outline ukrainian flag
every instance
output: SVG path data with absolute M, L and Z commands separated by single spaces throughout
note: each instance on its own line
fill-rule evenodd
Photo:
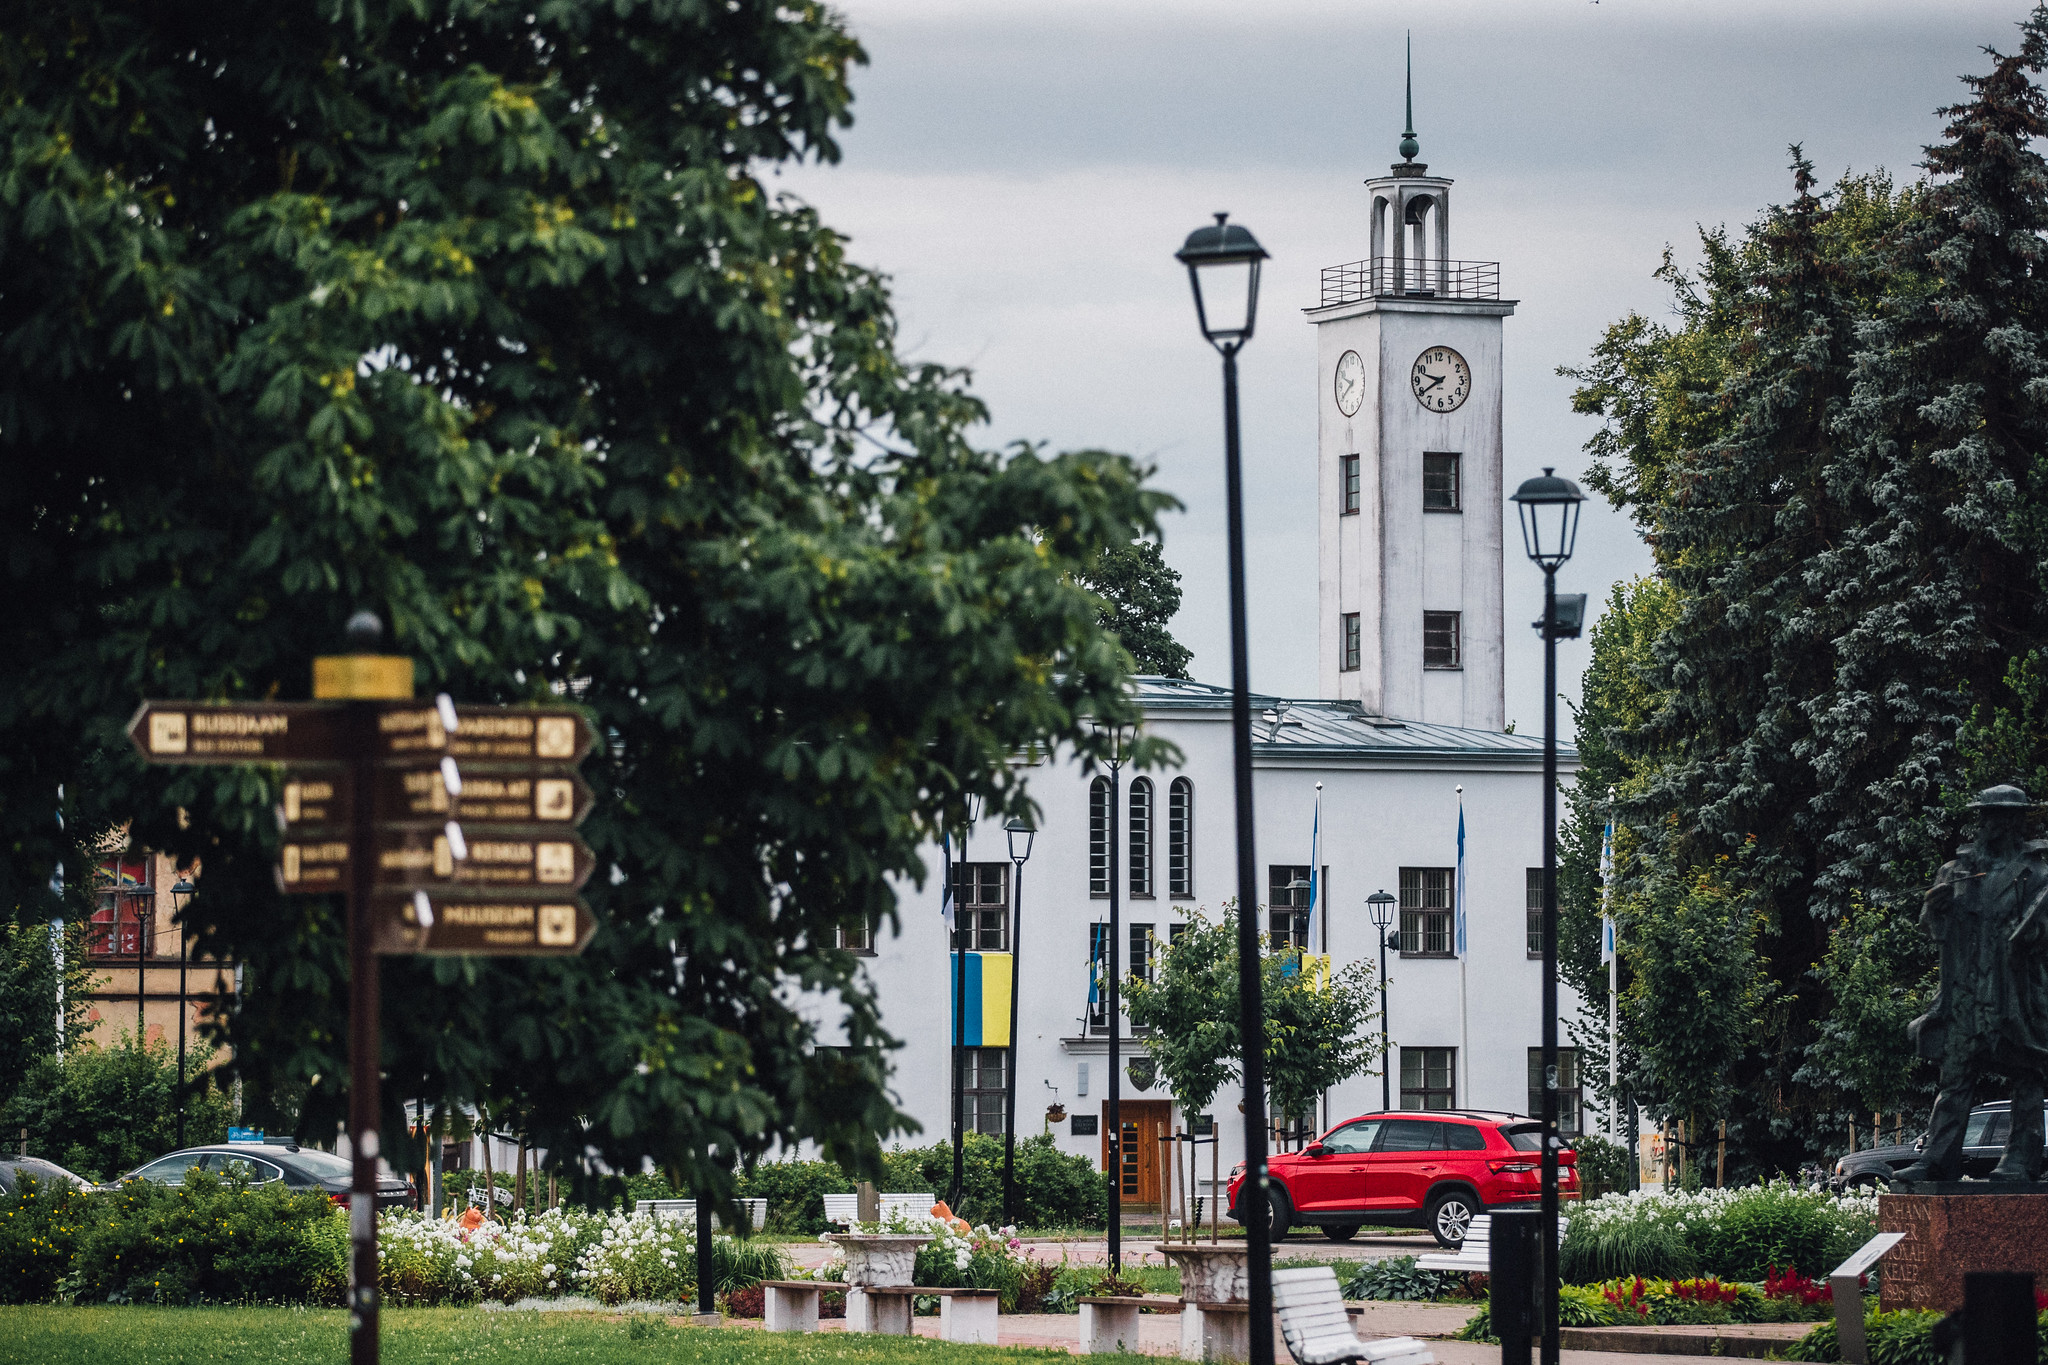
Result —
M 965 954 L 963 1011 L 961 994 L 963 986 L 959 954 L 949 964 L 949 979 L 952 985 L 954 1013 L 953 1020 L 962 1046 L 1007 1047 L 1011 1045 L 1009 1020 L 1014 971 L 1011 953 L 970 952 Z

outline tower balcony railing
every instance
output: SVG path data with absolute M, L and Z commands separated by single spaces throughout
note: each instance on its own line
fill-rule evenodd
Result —
M 1499 262 L 1398 259 L 1393 257 L 1378 257 L 1325 268 L 1321 271 L 1321 306 L 1326 307 L 1373 298 L 1431 298 L 1467 300 L 1496 300 L 1500 299 Z

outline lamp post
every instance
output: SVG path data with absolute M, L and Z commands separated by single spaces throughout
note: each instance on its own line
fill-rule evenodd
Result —
M 967 875 L 967 855 L 969 832 L 978 815 L 978 799 L 970 795 L 966 801 L 966 817 L 960 829 L 960 854 L 956 869 L 949 867 L 948 874 L 952 879 L 952 899 L 954 918 L 950 945 L 953 956 L 952 1139 L 953 1152 L 952 1179 L 947 1202 L 956 1212 L 964 1194 L 963 1174 L 964 1154 L 964 1029 L 966 952 L 971 940 L 971 920 L 966 918 L 965 896 L 969 891 Z
M 1558 1208 L 1558 1106 L 1556 838 L 1556 641 L 1579 636 L 1586 602 L 1585 595 L 1557 596 L 1554 574 L 1572 554 L 1583 495 L 1574 482 L 1556 477 L 1549 466 L 1541 476 L 1523 481 L 1513 498 L 1517 505 L 1527 556 L 1544 572 L 1544 614 L 1535 624 L 1545 640 L 1542 912 L 1542 1060 L 1543 1068 L 1540 1249 L 1543 1295 L 1542 1365 L 1557 1365 L 1559 1351 L 1557 1229 Z
M 176 1121 L 176 1146 L 181 1149 L 186 1145 L 186 1102 L 185 1085 L 186 1081 L 187 949 L 187 929 L 183 919 L 183 913 L 196 889 L 188 878 L 181 877 L 171 889 L 180 947 L 179 977 L 178 1066 L 178 1081 Z
M 1121 1057 L 1120 1046 L 1121 902 L 1119 843 L 1120 825 L 1120 773 L 1125 726 L 1097 727 L 1098 733 L 1107 733 L 1111 742 L 1109 803 L 1105 829 L 1110 908 L 1105 979 L 1105 1011 L 1108 1030 L 1107 1167 L 1108 1194 L 1107 1259 L 1112 1275 L 1121 1273 L 1121 1175 L 1123 1152 L 1120 1106 L 1121 1096 Z
M 1269 256 L 1245 227 L 1228 224 L 1227 214 L 1218 213 L 1215 224 L 1191 232 L 1176 257 L 1188 268 L 1201 334 L 1222 356 L 1232 690 L 1232 720 L 1238 886 L 1238 921 L 1245 1172 L 1238 1205 L 1246 1226 L 1251 1365 L 1272 1365 L 1272 1307 L 1263 1030 L 1253 815 L 1248 639 L 1244 555 L 1244 522 L 1236 356 L 1253 335 L 1262 262 Z
M 1391 1110 L 1391 1082 L 1389 1066 L 1390 1049 L 1389 1045 L 1387 999 L 1387 932 L 1393 921 L 1396 898 L 1381 889 L 1367 898 L 1367 906 L 1372 921 L 1378 931 L 1379 945 L 1379 982 L 1382 1047 L 1381 1065 L 1383 1086 L 1382 1110 Z
M 1010 944 L 1012 959 L 1009 1011 L 1009 1047 L 1005 1092 L 1005 1138 L 1003 1204 L 1003 1224 L 1014 1225 L 1014 1157 L 1016 1114 L 1016 1088 L 1020 1044 L 1018 1032 L 1021 950 L 1021 902 L 1023 870 L 1030 855 L 1035 833 L 1032 827 L 1021 820 L 1013 819 L 1006 824 L 1009 855 L 1014 867 L 1012 891 Z

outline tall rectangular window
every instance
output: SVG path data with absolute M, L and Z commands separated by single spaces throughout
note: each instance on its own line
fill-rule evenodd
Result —
M 968 951 L 1007 952 L 1008 913 L 1007 893 L 1010 863 L 956 864 L 954 870 L 956 946 Z
M 1153 866 L 1154 787 L 1149 779 L 1141 777 L 1132 782 L 1129 798 L 1129 847 L 1128 870 L 1130 895 L 1135 898 L 1150 898 L 1154 895 Z
M 1460 644 L 1460 612 L 1425 612 L 1423 625 L 1424 643 L 1424 668 L 1429 669 L 1454 670 L 1461 667 Z
M 147 853 L 129 853 L 106 860 L 95 869 L 96 908 L 92 915 L 88 941 L 88 955 L 95 958 L 146 957 L 154 954 L 155 886 L 153 878 L 154 858 Z
M 1454 1107 L 1456 1048 L 1413 1048 L 1404 1046 L 1400 1048 L 1400 1107 L 1407 1110 L 1448 1110 Z
M 1400 950 L 1403 955 L 1446 956 L 1452 952 L 1453 888 L 1453 868 L 1401 868 L 1400 873 Z
M 1269 950 L 1307 949 L 1309 908 L 1311 904 L 1310 866 L 1305 865 L 1269 865 Z
M 1153 923 L 1128 923 L 1127 957 L 1125 966 L 1127 975 L 1149 982 L 1153 979 L 1155 937 Z
M 1180 777 L 1171 782 L 1169 793 L 1168 834 L 1168 873 L 1170 898 L 1193 898 L 1193 788 L 1190 778 Z
M 998 1136 L 1004 1132 L 1005 1074 L 1009 1050 L 1001 1048 L 966 1048 L 962 1066 L 963 1094 L 963 1125 L 965 1130 Z
M 836 931 L 837 947 L 859 955 L 874 956 L 872 923 L 864 921 L 857 924 L 840 926 Z
M 1107 777 L 1096 777 L 1090 787 L 1089 859 L 1090 895 L 1097 898 L 1107 898 L 1110 893 L 1110 783 Z
M 1579 1053 L 1576 1048 L 1561 1047 L 1558 1051 L 1558 1122 L 1560 1134 L 1568 1138 L 1580 1134 L 1583 1093 Z M 1528 1115 L 1541 1116 L 1544 1089 L 1541 1048 L 1529 1048 L 1528 1053 Z
M 1341 667 L 1343 671 L 1357 671 L 1361 666 L 1361 618 L 1359 613 L 1348 613 L 1341 616 L 1341 639 L 1342 661 Z
M 1341 497 L 1341 512 L 1346 515 L 1357 514 L 1360 509 L 1360 456 L 1354 454 L 1343 456 L 1340 461 Z
M 1540 957 L 1543 951 L 1543 927 L 1542 868 L 1528 868 L 1526 872 L 1526 886 L 1525 895 L 1527 956 Z
M 1461 510 L 1460 467 L 1460 456 L 1456 453 L 1431 452 L 1424 455 L 1424 511 L 1454 512 Z

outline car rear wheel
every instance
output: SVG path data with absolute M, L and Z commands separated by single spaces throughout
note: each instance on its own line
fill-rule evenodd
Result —
M 1437 1195 L 1431 1200 L 1426 1213 L 1426 1222 L 1439 1246 L 1448 1250 L 1456 1250 L 1461 1247 L 1472 1219 L 1479 1211 L 1475 1200 L 1467 1192 L 1452 1190 Z
M 1321 1230 L 1329 1240 L 1339 1242 L 1347 1241 L 1354 1237 L 1360 1229 L 1360 1224 L 1343 1224 L 1341 1225 L 1324 1225 Z

